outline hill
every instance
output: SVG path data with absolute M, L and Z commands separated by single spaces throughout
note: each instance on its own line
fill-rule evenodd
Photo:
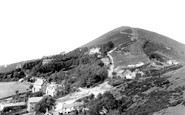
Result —
M 184 94 L 185 90 L 184 63 L 185 65 L 185 45 L 167 37 L 159 34 L 138 28 L 126 27 L 119 27 L 76 49 L 66 54 L 59 54 L 52 56 L 26 62 L 20 67 L 22 68 L 15 69 L 9 72 L 0 73 L 0 81 L 16 81 L 22 78 L 29 81 L 30 78 L 34 76 L 44 78 L 49 82 L 53 81 L 64 86 L 64 88 L 57 94 L 58 98 L 68 94 L 78 94 L 79 89 L 95 89 L 102 84 L 107 83 L 112 87 L 105 93 L 94 96 L 88 94 L 88 96 L 78 100 L 84 102 L 85 107 L 89 108 L 88 114 L 93 115 L 100 115 L 100 113 L 108 115 L 144 115 L 161 114 L 168 115 L 163 111 L 169 111 L 169 108 L 185 108 Z
M 103 44 L 109 41 L 111 41 L 117 46 L 121 45 L 128 44 L 133 41 L 131 40 L 134 39 L 143 39 L 151 41 L 159 44 L 163 44 L 164 46 L 170 48 L 171 46 L 174 51 L 173 53 L 180 55 L 179 58 L 184 58 L 185 54 L 184 55 L 185 48 L 184 44 L 178 42 L 172 39 L 154 32 L 148 31 L 143 29 L 135 28 L 134 28 L 123 26 L 124 27 L 120 27 L 108 32 L 108 33 L 105 34 L 90 42 L 80 47 L 90 47 L 97 46 L 101 44 Z
M 110 82 L 115 88 L 111 93 L 116 98 L 112 99 L 117 101 L 117 107 L 112 108 L 110 113 L 108 114 L 138 115 L 147 115 L 151 114 L 164 115 L 168 115 L 167 111 L 171 108 L 177 108 L 180 106 L 182 108 L 177 110 L 182 114 L 181 110 L 185 109 L 184 102 L 184 90 L 185 82 L 182 81 L 185 79 L 184 74 L 184 68 L 185 54 L 184 56 L 185 49 L 185 45 L 167 37 L 156 33 L 141 29 L 137 28 L 125 27 L 121 27 L 111 31 L 88 43 L 81 47 L 87 47 L 91 48 L 96 46 L 102 48 L 98 45 L 103 44 L 109 41 L 113 42 L 114 46 L 114 50 L 113 50 L 108 54 L 112 56 L 114 64 L 114 78 L 111 79 Z M 126 77 L 133 79 L 128 81 L 121 80 Z M 178 113 L 176 111 L 171 111 L 170 115 Z M 94 106 L 94 107 L 101 103 L 95 102 Z M 101 101 L 101 99 L 96 99 L 96 101 Z M 106 107 L 110 107 L 104 102 Z M 107 97 L 104 94 L 103 97 Z M 121 105 L 119 104 L 121 100 Z

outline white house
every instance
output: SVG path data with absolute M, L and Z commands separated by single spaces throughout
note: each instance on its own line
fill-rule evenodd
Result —
M 36 81 L 33 83 L 32 93 L 38 92 L 42 90 L 42 85 L 44 84 L 45 80 L 41 78 L 35 78 Z
M 101 58 L 101 60 L 105 65 L 109 65 L 110 63 L 110 62 L 109 58 Z
M 83 102 L 75 102 L 71 104 L 66 104 L 65 102 L 61 102 L 63 103 L 60 103 L 60 109 L 56 110 L 57 111 L 60 113 L 67 114 L 73 111 L 74 110 L 79 110 L 79 107 L 83 105 Z
M 46 95 L 49 95 L 53 97 L 57 95 L 58 89 L 57 91 L 58 85 L 55 83 L 53 82 L 49 84 L 48 85 L 46 89 Z
M 130 70 L 126 70 L 124 71 L 123 76 L 125 76 L 126 79 L 135 79 L 137 74 L 140 74 L 142 76 L 145 74 L 141 71 L 139 71 L 139 69 L 134 70 L 136 71 L 131 72 Z
M 180 63 L 175 60 L 169 60 L 166 62 L 170 65 L 176 65 Z
M 42 64 L 43 65 L 50 63 L 53 59 L 43 59 Z
M 100 48 L 96 47 L 98 48 L 94 48 L 90 49 L 89 54 L 93 54 L 97 53 L 100 54 Z
M 136 72 L 131 72 L 130 70 L 126 70 L 126 76 L 125 74 L 126 79 L 134 79 L 136 76 Z

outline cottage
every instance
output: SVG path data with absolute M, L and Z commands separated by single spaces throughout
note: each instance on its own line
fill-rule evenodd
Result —
M 55 83 L 53 82 L 49 84 L 48 85 L 46 88 L 46 95 L 49 95 L 53 97 L 57 95 L 58 90 L 56 89 L 58 89 L 58 85 Z
M 170 65 L 178 65 L 180 63 L 175 60 L 169 60 L 166 62 Z
M 106 115 L 108 113 L 108 109 L 107 109 L 103 106 L 102 110 L 98 113 L 100 113 L 100 115 Z
M 42 89 L 42 88 L 45 82 L 45 80 L 41 78 L 35 78 L 34 77 L 35 81 L 33 84 L 32 93 L 38 92 L 43 90 Z
M 53 59 L 43 59 L 42 64 L 43 65 L 50 63 Z
M 89 54 L 89 55 L 97 53 L 100 54 L 100 48 L 96 47 L 98 48 L 94 48 L 90 49 Z
M 60 106 L 61 108 L 55 111 L 59 111 L 58 112 L 63 114 L 67 114 L 75 110 L 79 110 L 80 106 L 84 105 L 83 104 L 83 102 L 75 102 L 71 104 L 67 104 L 63 102 L 62 101 L 62 106 Z
M 128 70 L 126 72 L 126 76 L 125 74 L 126 79 L 131 79 L 135 78 L 136 74 L 135 72 L 130 72 L 132 71 Z
M 110 58 L 102 58 L 101 60 L 105 65 L 109 65 L 111 63 L 109 59 Z

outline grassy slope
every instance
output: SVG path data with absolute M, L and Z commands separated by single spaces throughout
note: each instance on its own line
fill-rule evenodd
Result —
M 185 63 L 185 45 L 167 37 L 156 33 L 141 29 L 137 28 L 133 28 L 124 26 L 115 29 L 105 34 L 90 42 L 82 46 L 83 47 L 89 47 L 96 46 L 100 44 L 105 43 L 109 41 L 113 41 L 113 42 L 116 46 L 120 46 L 118 45 L 126 43 L 130 42 L 130 38 L 129 37 L 119 33 L 123 31 L 127 32 L 125 33 L 129 33 L 130 32 L 126 30 L 132 29 L 132 30 L 138 38 L 144 38 L 147 40 L 153 41 L 153 42 L 157 43 L 162 44 L 166 47 L 171 48 L 172 53 L 163 52 L 161 53 L 170 59 L 174 59 L 182 63 Z M 134 41 L 133 45 L 131 45 L 130 44 L 129 49 L 131 52 L 133 54 L 127 57 L 126 57 L 123 55 L 122 54 L 113 52 L 113 54 L 112 54 L 116 63 L 115 62 L 116 66 L 117 66 L 125 64 L 130 64 L 130 62 L 134 62 L 137 63 L 142 57 L 144 62 L 147 62 L 147 60 L 146 56 L 143 51 L 142 53 L 142 49 L 141 47 L 142 43 L 136 43 Z M 139 60 L 135 62 L 134 60 Z M 140 54 L 135 54 L 138 53 Z
M 129 27 L 124 26 L 120 27 L 108 32 L 108 33 L 105 34 L 90 42 L 80 47 L 88 47 L 97 46 L 97 45 L 105 43 L 111 40 L 115 40 L 115 38 L 120 38 L 118 35 L 119 32 L 120 34 L 120 31 L 123 31 L 127 29 L 130 29 L 130 27 Z M 120 42 L 120 39 L 119 40 Z
M 174 58 L 180 61 L 185 62 L 185 45 L 174 40 L 165 36 L 158 34 L 154 32 L 151 32 L 146 30 L 135 28 L 134 27 L 135 31 L 136 29 L 139 36 L 137 37 L 142 38 L 146 38 L 148 40 L 154 41 L 154 42 L 162 44 L 166 46 L 167 47 L 171 48 L 174 52 L 173 53 L 175 54 L 171 55 L 167 55 L 173 58 L 174 60 Z
M 180 104 L 181 105 L 173 106 L 175 107 L 170 107 L 168 108 L 155 113 L 152 115 L 184 115 L 185 111 L 185 110 L 184 106 Z
M 26 92 L 30 85 L 28 84 L 17 82 L 0 82 L 0 99 L 6 97 L 13 95 L 15 95 L 15 91 L 18 90 L 19 90 L 19 94 L 20 93 Z

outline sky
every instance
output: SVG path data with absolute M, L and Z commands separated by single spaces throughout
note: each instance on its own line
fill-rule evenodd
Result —
M 140 28 L 156 32 L 163 35 L 167 36 L 180 42 L 185 43 L 185 36 L 184 32 L 185 22 L 185 0 L 0 0 L 0 65 L 13 63 L 25 60 L 35 59 L 39 58 L 60 53 L 64 51 L 68 52 L 100 36 L 109 31 L 121 26 L 128 26 Z

